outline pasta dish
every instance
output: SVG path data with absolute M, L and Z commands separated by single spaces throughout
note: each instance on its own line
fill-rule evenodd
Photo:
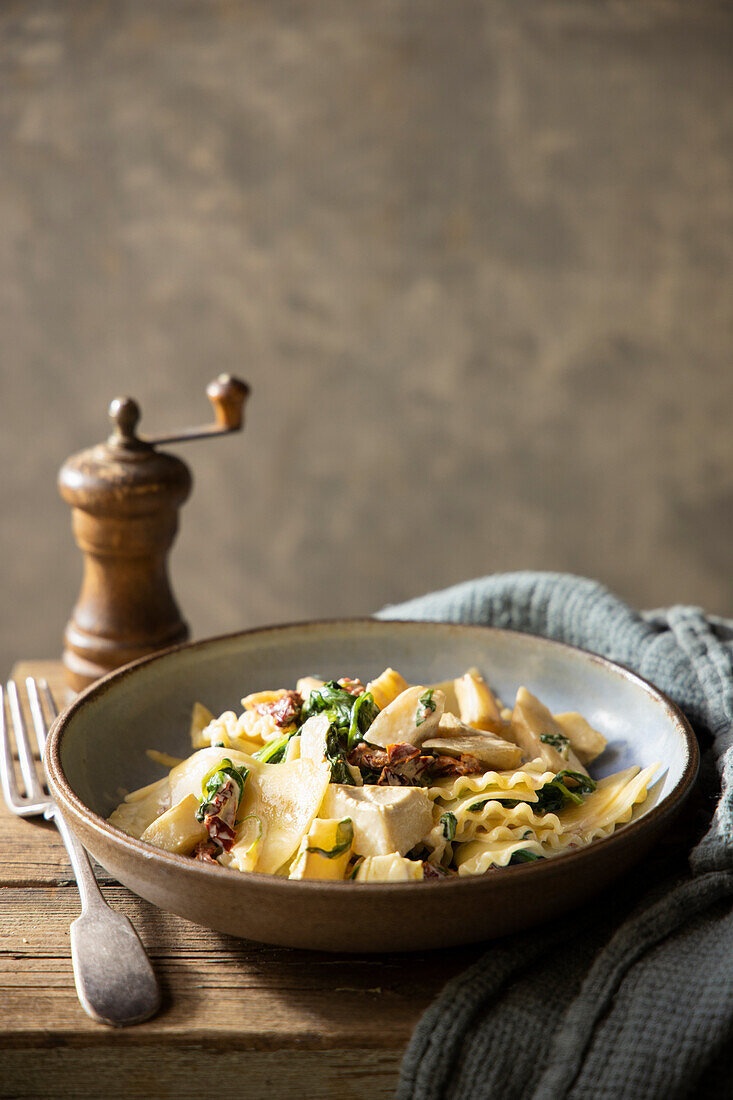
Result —
M 644 801 L 657 765 L 630 768 L 595 781 L 586 768 L 604 751 L 607 739 L 576 712 L 554 714 L 525 687 L 519 687 L 512 709 L 506 707 L 475 668 L 456 679 L 433 685 L 411 685 L 390 667 L 366 685 L 349 677 L 328 681 L 310 676 L 299 680 L 295 688 L 261 691 L 243 698 L 241 714 L 228 711 L 215 718 L 200 702 L 194 705 L 190 730 L 193 753 L 183 761 L 150 749 L 148 755 L 169 771 L 162 779 L 127 795 L 108 820 L 127 834 L 164 850 L 244 872 L 268 873 L 298 879 L 394 882 L 477 875 L 525 863 L 554 858 L 607 836 L 631 818 L 634 806 Z

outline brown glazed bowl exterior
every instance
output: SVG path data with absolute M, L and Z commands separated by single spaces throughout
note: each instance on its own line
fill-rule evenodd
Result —
M 527 928 L 579 906 L 646 855 L 680 810 L 696 779 L 699 757 L 695 736 L 681 712 L 648 682 L 612 662 L 573 647 L 529 635 L 483 627 L 417 622 L 342 620 L 264 628 L 183 645 L 124 667 L 89 687 L 59 716 L 48 737 L 46 766 L 52 793 L 83 844 L 107 871 L 132 890 L 162 908 L 219 931 L 272 944 L 331 951 L 378 952 L 434 948 L 474 942 Z M 165 774 L 144 755 L 148 747 L 186 756 L 191 704 L 199 699 L 215 713 L 238 708 L 240 697 L 254 690 L 293 685 L 300 675 L 359 675 L 365 682 L 389 664 L 413 682 L 437 682 L 477 665 L 502 698 L 511 701 L 518 686 L 525 684 L 554 711 L 577 710 L 607 735 L 610 747 L 591 770 L 597 777 L 634 764 L 661 763 L 661 776 L 630 822 L 605 839 L 554 859 L 507 868 L 480 876 L 414 883 L 359 884 L 294 881 L 271 875 L 245 874 L 164 852 L 128 836 L 104 821 L 125 793 Z

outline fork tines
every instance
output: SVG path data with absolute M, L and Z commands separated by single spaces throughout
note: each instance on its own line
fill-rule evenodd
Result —
M 50 801 L 40 780 L 33 754 L 33 749 L 23 713 L 17 684 L 11 680 L 4 691 L 0 684 L 0 739 L 2 743 L 0 755 L 0 778 L 4 798 L 11 811 L 22 816 L 43 813 L 48 809 Z M 47 730 L 47 714 L 50 721 L 56 717 L 57 711 L 47 682 L 43 680 L 37 682 L 30 676 L 25 682 L 37 745 L 41 756 L 44 750 Z M 18 784 L 13 755 L 11 729 L 12 729 L 24 786 L 23 792 Z

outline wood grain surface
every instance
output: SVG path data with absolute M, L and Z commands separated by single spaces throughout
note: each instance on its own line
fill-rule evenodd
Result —
M 176 1097 L 227 1069 L 246 1076 L 246 1089 L 232 1094 L 248 1097 L 381 1098 L 393 1095 L 400 1059 L 416 1021 L 447 980 L 479 957 L 481 947 L 412 955 L 339 956 L 291 950 L 239 940 L 193 925 L 142 900 L 96 868 L 108 903 L 131 918 L 149 953 L 165 994 L 162 1010 L 154 1020 L 120 1032 L 98 1026 L 84 1014 L 76 998 L 69 949 L 69 923 L 79 914 L 79 900 L 63 845 L 52 824 L 15 818 L 2 806 L 0 810 L 0 1004 L 0 1096 L 49 1100 L 76 1097 Z M 60 697 L 62 689 L 61 665 L 54 662 L 24 662 L 13 670 L 17 680 L 30 674 L 45 675 Z

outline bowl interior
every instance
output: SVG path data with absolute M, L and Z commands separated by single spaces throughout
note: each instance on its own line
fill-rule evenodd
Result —
M 264 629 L 201 642 L 126 669 L 94 687 L 74 705 L 65 720 L 59 750 L 60 766 L 74 795 L 91 810 L 105 818 L 128 792 L 163 776 L 165 769 L 145 755 L 151 747 L 181 757 L 191 753 L 188 731 L 192 704 L 199 700 L 217 714 L 225 710 L 239 711 L 241 697 L 255 690 L 293 685 L 299 677 L 310 673 L 329 678 L 350 674 L 367 681 L 390 664 L 415 684 L 443 680 L 477 666 L 501 698 L 510 706 L 519 685 L 525 685 L 553 711 L 577 710 L 609 739 L 608 749 L 590 769 L 596 777 L 634 765 L 662 764 L 649 799 L 635 810 L 635 817 L 644 815 L 677 786 L 691 756 L 686 728 L 677 711 L 639 678 L 583 651 L 527 635 L 481 627 L 365 620 L 306 624 Z

